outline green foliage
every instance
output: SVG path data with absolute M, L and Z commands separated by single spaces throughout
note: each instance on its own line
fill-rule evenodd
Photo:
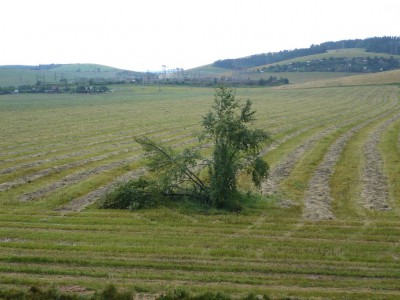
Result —
M 132 293 L 128 292 L 119 292 L 115 286 L 110 284 L 101 292 L 98 294 L 97 292 L 92 298 L 92 300 L 129 300 L 133 299 L 133 297 Z
M 202 191 L 206 191 L 206 186 L 196 173 L 194 170 L 196 167 L 198 162 L 201 158 L 199 150 L 185 149 L 182 153 L 178 153 L 170 147 L 168 147 L 144 137 L 135 139 L 144 149 L 147 159 L 149 170 L 157 174 L 158 180 L 160 190 L 165 194 L 169 194 L 182 192 L 182 189 L 186 189 L 185 183 L 189 182 L 194 185 L 194 188 Z
M 230 300 L 234 298 L 219 292 L 217 293 L 207 292 L 202 294 L 196 295 L 192 295 L 184 289 L 178 289 L 157 298 L 155 299 L 159 300 Z M 238 300 L 242 299 L 243 300 L 268 300 L 271 298 L 267 295 L 256 295 L 255 293 L 251 293 L 241 298 L 237 298 Z
M 277 63 L 283 61 L 312 55 L 325 53 L 329 50 L 356 48 L 365 48 L 367 52 L 385 53 L 393 55 L 400 55 L 400 47 L 398 47 L 399 41 L 399 37 L 393 37 L 385 36 L 383 37 L 376 37 L 364 39 L 346 40 L 326 42 L 319 45 L 312 45 L 308 48 L 289 50 L 283 50 L 278 52 L 257 54 L 245 57 L 233 59 L 227 59 L 215 61 L 213 64 L 214 67 L 233 69 L 237 69 L 255 67 L 273 63 Z
M 344 57 L 333 57 L 318 59 L 310 59 L 306 61 L 297 61 L 284 64 L 277 64 L 262 68 L 263 71 L 270 72 L 340 72 L 363 73 L 367 73 L 385 71 L 400 69 L 400 64 L 399 60 L 392 57 L 388 58 L 376 56 L 372 58 L 368 57 L 356 57 L 352 58 Z
M 255 121 L 255 112 L 252 108 L 252 102 L 248 99 L 243 106 L 235 98 L 231 90 L 223 86 L 216 89 L 214 103 L 211 110 L 203 119 L 202 123 L 205 129 L 204 138 L 214 141 L 214 148 L 212 159 L 209 164 L 210 182 L 210 195 L 214 205 L 218 208 L 227 208 L 237 210 L 237 200 L 238 196 L 237 183 L 237 176 L 239 171 L 245 169 L 252 174 L 252 181 L 259 188 L 262 180 L 268 176 L 268 164 L 258 156 L 260 150 L 262 145 L 271 141 L 270 136 L 264 131 L 260 129 L 252 129 L 247 126 Z
M 252 175 L 252 182 L 259 188 L 263 179 L 267 177 L 269 168 L 267 163 L 258 156 L 261 146 L 271 140 L 267 133 L 259 129 L 251 129 L 247 126 L 255 120 L 251 101 L 247 100 L 244 105 L 240 105 L 230 89 L 222 86 L 215 90 L 215 102 L 210 112 L 203 117 L 202 124 L 205 130 L 202 138 L 212 140 L 214 144 L 212 159 L 203 159 L 199 150 L 185 149 L 180 153 L 169 147 L 145 137 L 134 138 L 144 149 L 149 171 L 155 174 L 156 180 L 150 181 L 144 178 L 124 184 L 108 194 L 99 207 L 106 208 L 137 209 L 151 207 L 157 205 L 157 199 L 176 199 L 189 198 L 207 205 L 211 203 L 213 207 L 237 211 L 241 211 L 240 194 L 237 187 L 237 176 L 240 171 L 245 170 Z M 209 171 L 209 187 L 199 175 L 204 162 Z
M 99 204 L 99 208 L 110 209 L 129 209 L 133 210 L 154 207 L 158 204 L 157 193 L 154 188 L 154 184 L 150 181 L 144 178 L 138 178 L 140 179 L 128 181 L 129 182 L 121 184 L 116 188 L 112 190 L 103 197 Z
M 59 291 L 54 287 L 47 289 L 42 289 L 33 285 L 28 291 L 11 289 L 12 290 L 0 290 L 0 299 L 11 300 L 79 300 L 88 299 L 88 298 L 80 295 L 74 294 L 64 294 Z M 96 298 L 92 297 L 93 300 L 101 300 L 104 298 Z M 106 298 L 109 299 L 124 299 L 122 298 Z M 124 298 L 127 299 L 132 299 L 130 298 Z
M 133 300 L 133 294 L 127 291 L 123 292 L 118 290 L 114 285 L 111 284 L 106 286 L 103 290 L 97 292 L 91 296 L 74 294 L 70 294 L 62 293 L 54 287 L 47 289 L 43 289 L 36 286 L 32 286 L 28 291 L 11 289 L 12 290 L 0 290 L 0 299 L 11 300 L 86 300 Z

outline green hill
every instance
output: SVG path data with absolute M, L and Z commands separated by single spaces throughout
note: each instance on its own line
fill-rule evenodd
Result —
M 291 50 L 284 50 L 277 52 L 262 53 L 249 56 L 232 59 L 224 59 L 215 61 L 212 66 L 215 66 L 230 69 L 243 69 L 262 66 L 266 64 L 277 63 L 306 56 L 318 54 L 324 54 L 331 50 L 358 48 L 366 49 L 365 50 L 370 53 L 383 53 L 393 55 L 400 55 L 400 37 L 389 37 L 377 37 L 364 39 L 350 40 L 343 40 L 335 42 L 327 42 L 317 45 L 312 45 L 308 48 L 303 48 Z
M 368 52 L 364 49 L 358 48 L 347 48 L 349 49 L 330 50 L 325 53 L 310 55 L 292 59 L 287 60 L 271 64 L 267 64 L 256 67 L 250 69 L 252 70 L 261 69 L 267 67 L 279 65 L 285 65 L 292 64 L 298 62 L 302 62 L 322 60 L 345 58 L 347 59 L 364 58 L 362 59 L 371 58 L 375 58 L 375 57 L 387 59 L 391 59 L 391 58 L 395 59 L 400 60 L 400 55 L 392 55 L 384 53 L 380 53 Z
M 383 53 L 367 52 L 366 49 L 358 48 L 346 48 L 348 49 L 329 50 L 325 53 L 314 54 L 291 59 L 274 63 L 261 65 L 256 67 L 240 69 L 233 69 L 217 67 L 212 64 L 196 68 L 188 71 L 188 74 L 200 76 L 238 78 L 256 80 L 265 79 L 271 76 L 288 78 L 290 83 L 295 84 L 301 84 L 306 83 L 315 84 L 316 81 L 327 80 L 337 80 L 337 78 L 341 78 L 358 75 L 361 73 L 373 73 L 384 71 L 389 71 L 395 68 L 388 67 L 388 62 L 393 61 L 400 66 L 400 55 L 394 55 Z
M 141 73 L 132 71 L 124 70 L 107 66 L 95 64 L 64 64 L 60 65 L 50 65 L 28 66 L 0 66 L 0 86 L 11 86 L 30 85 L 34 84 L 38 81 L 49 83 L 56 83 L 61 81 L 59 80 L 66 80 L 69 82 L 78 82 L 84 80 L 113 81 L 130 80 L 135 78 L 141 76 Z

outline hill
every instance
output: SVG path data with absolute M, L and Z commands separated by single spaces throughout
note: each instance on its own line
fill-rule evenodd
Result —
M 400 55 L 393 55 L 385 53 L 369 52 L 365 49 L 361 48 L 345 48 L 343 49 L 331 50 L 321 53 L 298 57 L 278 62 L 266 64 L 250 68 L 234 69 L 218 67 L 212 64 L 187 71 L 194 76 L 208 76 L 232 78 L 257 80 L 269 78 L 271 76 L 287 78 L 291 84 L 302 84 L 308 82 L 314 83 L 321 80 L 329 80 L 357 75 L 361 73 L 368 73 L 372 74 L 379 72 L 400 69 Z
M 9 66 L 0 66 L 0 86 L 9 86 L 32 85 L 39 81 L 49 83 L 56 83 L 66 79 L 69 82 L 76 82 L 93 80 L 98 81 L 127 81 L 142 77 L 142 73 L 120 69 L 102 65 L 94 64 L 49 64 L 51 65 L 28 66 L 15 65 Z
M 327 53 L 329 50 L 333 50 L 355 48 L 363 48 L 366 52 L 375 53 L 383 53 L 393 55 L 400 55 L 400 39 L 397 37 L 374 37 L 374 38 L 350 40 L 343 40 L 335 42 L 326 42 L 319 45 L 312 45 L 308 48 L 289 50 L 284 50 L 277 52 L 264 53 L 233 59 L 226 59 L 218 60 L 213 63 L 214 66 L 230 69 L 237 69 L 250 68 L 284 61 L 305 56 Z

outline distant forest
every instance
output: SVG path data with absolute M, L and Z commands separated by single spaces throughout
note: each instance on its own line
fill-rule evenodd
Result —
M 308 48 L 289 50 L 285 50 L 273 53 L 272 52 L 253 55 L 246 57 L 234 59 L 227 59 L 215 61 L 212 66 L 230 69 L 239 69 L 255 67 L 301 57 L 310 55 L 326 53 L 329 50 L 333 50 L 351 48 L 364 48 L 367 52 L 384 53 L 394 55 L 400 55 L 400 37 L 372 37 L 374 38 L 361 39 L 345 40 L 334 42 L 326 42 L 319 45 L 312 45 Z

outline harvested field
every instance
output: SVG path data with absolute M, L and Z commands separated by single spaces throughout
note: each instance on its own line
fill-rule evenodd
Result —
M 210 211 L 206 212 L 165 207 L 140 211 L 99 210 L 95 203 L 110 188 L 144 173 L 143 154 L 133 137 L 145 135 L 179 149 L 190 146 L 199 147 L 196 135 L 201 130 L 200 120 L 212 104 L 213 88 L 164 87 L 160 93 L 157 87 L 123 86 L 113 93 L 97 95 L 14 95 L 0 96 L 0 276 L 0 289 L 57 286 L 62 292 L 90 294 L 109 283 L 148 297 L 183 287 L 194 293 L 217 291 L 236 296 L 253 293 L 281 297 L 327 299 L 396 299 L 400 297 L 400 249 L 398 243 L 400 236 L 398 185 L 400 142 L 399 125 L 400 107 L 398 86 L 364 86 L 291 89 L 236 88 L 236 96 L 241 99 L 251 99 L 257 112 L 254 126 L 266 128 L 275 141 L 260 153 L 271 164 L 270 177 L 263 185 L 263 198 L 240 214 Z M 385 194 L 374 194 L 373 188 L 381 189 L 385 185 Z M 202 145 L 201 150 L 207 155 L 210 145 Z M 382 183 L 370 174 L 384 178 Z M 381 209 L 376 205 L 387 205 L 388 209 Z
M 389 125 L 400 119 L 400 114 L 398 114 L 386 121 L 373 131 L 369 139 L 364 145 L 365 161 L 363 176 L 362 203 L 367 208 L 375 210 L 386 210 L 390 209 L 388 201 L 389 201 L 388 187 L 387 178 L 384 174 L 382 169 L 383 167 L 383 161 L 380 153 L 378 149 L 378 144 L 380 141 L 383 133 Z

